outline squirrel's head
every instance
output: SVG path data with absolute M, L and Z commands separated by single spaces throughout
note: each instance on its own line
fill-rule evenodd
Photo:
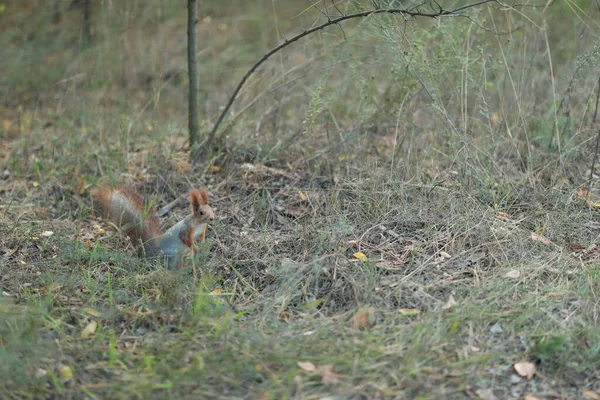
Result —
M 195 189 L 190 189 L 190 199 L 193 215 L 195 220 L 199 223 L 205 223 L 209 221 L 214 219 L 214 213 L 212 209 L 209 204 L 208 194 L 205 187 L 203 187 L 199 190 Z

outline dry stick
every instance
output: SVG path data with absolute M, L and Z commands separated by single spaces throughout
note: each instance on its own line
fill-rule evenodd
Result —
M 591 185 L 594 173 L 595 165 L 600 145 L 600 129 L 598 129 L 595 148 L 591 167 L 589 180 L 588 185 Z M 597 115 L 600 97 L 600 76 L 598 79 L 598 87 L 594 115 L 592 119 L 592 127 L 595 123 Z M 586 196 L 586 201 L 589 194 L 589 190 L 588 189 Z
M 218 129 L 222 122 L 242 88 L 250 76 L 266 61 L 275 53 L 294 42 L 317 31 L 321 30 L 329 26 L 337 24 L 346 20 L 357 18 L 362 18 L 377 14 L 400 14 L 412 17 L 420 17 L 435 18 L 443 16 L 459 15 L 458 13 L 467 9 L 492 2 L 499 3 L 498 0 L 481 0 L 457 8 L 453 10 L 444 10 L 440 8 L 439 12 L 431 13 L 425 13 L 418 11 L 412 11 L 408 9 L 384 9 L 378 8 L 341 16 L 333 19 L 329 18 L 327 22 L 306 30 L 301 33 L 296 35 L 273 48 L 257 61 L 246 73 L 235 89 L 213 127 L 204 145 L 196 151 L 192 158 L 195 161 L 199 161 L 204 154 L 211 145 Z

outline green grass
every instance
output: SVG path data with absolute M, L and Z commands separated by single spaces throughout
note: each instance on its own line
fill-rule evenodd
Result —
M 402 20 L 401 16 L 380 16 L 329 28 L 278 53 L 249 80 L 222 128 L 222 134 L 205 165 L 188 164 L 185 44 L 185 8 L 175 1 L 95 3 L 92 44 L 82 43 L 81 11 L 60 0 L 62 20 L 55 23 L 52 2 L 8 2 L 0 17 L 0 46 L 10 57 L 3 57 L 0 96 L 0 154 L 4 173 L 0 185 L 0 398 L 258 398 L 262 399 L 383 398 L 439 399 L 485 398 L 490 389 L 497 398 L 580 398 L 591 391 L 599 393 L 600 347 L 600 258 L 597 245 L 600 234 L 597 181 L 588 182 L 595 141 L 595 121 L 598 9 L 583 1 L 512 11 L 481 7 L 464 18 Z M 198 30 L 202 128 L 208 131 L 236 84 L 251 64 L 275 44 L 324 18 L 309 2 L 203 2 Z M 93 212 L 89 192 L 100 181 L 129 185 L 161 207 L 192 186 L 206 185 L 217 217 L 195 259 L 176 271 L 137 257 L 131 245 Z M 519 377 L 512 366 L 521 360 L 535 363 L 538 373 L 530 380 Z M 168 226 L 188 211 L 179 205 L 164 221 Z M 369 5 L 349 1 L 338 4 L 346 13 Z

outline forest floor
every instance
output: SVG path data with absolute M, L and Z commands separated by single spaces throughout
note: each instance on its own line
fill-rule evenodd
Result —
M 575 65 L 586 65 L 579 57 L 595 37 L 562 51 L 550 66 L 545 49 L 569 40 L 579 20 L 557 23 L 549 34 L 527 24 L 542 11 L 529 9 L 511 43 L 483 30 L 471 38 L 469 20 L 407 24 L 416 55 L 407 66 L 393 46 L 400 34 L 393 19 L 370 20 L 330 30 L 275 57 L 247 85 L 204 164 L 194 166 L 188 158 L 185 51 L 185 9 L 157 0 L 94 8 L 93 44 L 83 45 L 80 10 L 65 7 L 59 15 L 47 2 L 7 3 L 0 16 L 6 20 L 0 45 L 10 53 L 0 90 L 0 372 L 0 398 L 73 398 L 442 399 L 600 399 L 600 192 L 596 186 L 599 170 L 590 171 L 595 141 L 595 78 L 569 81 Z M 322 16 L 307 4 L 264 1 L 257 8 L 208 2 L 198 26 L 203 131 L 208 130 L 242 74 L 267 50 Z M 216 218 L 199 253 L 180 269 L 168 270 L 157 262 L 137 258 L 131 243 L 93 211 L 89 192 L 100 182 L 130 186 L 160 208 L 193 187 L 207 186 Z M 497 28 L 509 18 L 492 8 L 478 23 Z M 552 66 L 559 94 L 569 93 L 559 113 L 548 78 Z M 183 201 L 163 221 L 167 227 L 189 212 Z M 564 18 L 563 4 L 549 7 L 545 19 Z M 580 17 L 591 27 L 598 10 L 589 8 Z M 524 50 L 529 46 L 541 49 L 539 59 Z M 491 52 L 478 59 L 477 45 Z

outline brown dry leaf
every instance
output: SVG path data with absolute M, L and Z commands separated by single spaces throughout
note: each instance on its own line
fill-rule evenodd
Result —
M 538 397 L 531 394 L 526 394 L 523 398 L 523 400 L 541 400 Z
M 589 390 L 583 390 L 582 389 L 581 394 L 584 399 L 593 400 L 600 400 L 600 394 L 597 392 Z
M 510 220 L 510 215 L 504 212 L 497 212 L 496 215 L 497 218 L 503 220 Z
M 301 361 L 297 362 L 297 364 L 302 370 L 308 373 L 311 373 L 316 371 L 316 367 L 315 366 L 312 362 L 308 361 L 302 362 Z
M 581 197 L 587 197 L 589 194 L 588 190 L 583 187 L 579 187 L 577 191 L 578 195 Z
M 356 313 L 351 319 L 351 323 L 354 328 L 361 330 L 368 327 L 375 325 L 375 310 L 373 307 L 369 307 L 363 306 L 358 309 Z
M 514 363 L 514 368 L 517 373 L 522 377 L 526 377 L 529 381 L 535 374 L 537 369 L 536 368 L 535 364 L 526 361 L 522 361 L 515 364 Z
M 213 290 L 209 293 L 212 295 L 217 295 L 222 293 L 222 289 L 221 288 L 217 288 Z
M 271 393 L 268 391 L 266 391 L 259 395 L 258 400 L 269 400 L 273 398 Z
M 550 246 L 551 242 L 548 239 L 541 235 L 540 235 L 533 232 L 531 234 L 531 239 L 535 241 L 537 241 L 545 245 L 546 246 Z
M 92 320 L 86 326 L 82 331 L 80 335 L 82 339 L 85 339 L 92 335 L 96 332 L 97 326 L 97 322 Z
M 327 364 L 329 365 L 323 365 L 318 367 L 317 372 L 322 378 L 322 383 L 326 385 L 335 385 L 339 383 L 339 374 L 335 370 L 334 365 Z
M 515 269 L 508 272 L 504 275 L 505 278 L 509 278 L 514 279 L 519 278 L 521 275 L 520 271 Z
M 452 294 L 450 294 L 448 299 L 446 303 L 441 307 L 444 309 L 450 309 L 456 305 L 458 304 L 455 300 Z
M 568 250 L 571 251 L 576 251 L 583 250 L 587 247 L 579 243 L 572 243 L 568 245 Z

